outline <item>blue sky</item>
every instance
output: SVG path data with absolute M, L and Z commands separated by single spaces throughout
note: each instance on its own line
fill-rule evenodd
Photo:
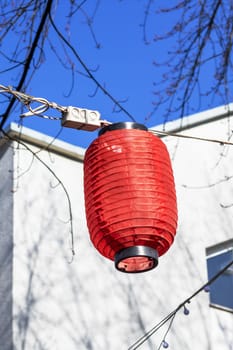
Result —
M 160 80 L 164 72 L 164 67 L 154 67 L 153 60 L 162 61 L 167 59 L 169 50 L 173 48 L 176 42 L 170 41 L 158 43 L 153 42 L 154 35 L 158 33 L 165 33 L 175 21 L 179 11 L 175 14 L 155 16 L 156 9 L 163 5 L 170 5 L 176 1 L 162 1 L 152 2 L 150 9 L 150 14 L 147 19 L 146 32 L 149 45 L 143 41 L 143 29 L 142 25 L 147 2 L 142 0 L 125 0 L 121 1 L 113 0 L 101 0 L 96 8 L 96 1 L 88 1 L 82 6 L 85 12 L 79 11 L 73 16 L 71 23 L 67 25 L 69 9 L 66 2 L 61 2 L 58 6 L 54 19 L 57 26 L 67 39 L 70 34 L 70 40 L 80 56 L 96 78 L 110 93 L 137 121 L 145 124 L 149 127 L 163 123 L 166 106 L 161 106 L 154 116 L 147 120 L 153 108 L 154 97 L 153 92 L 153 83 Z M 46 42 L 44 63 L 35 74 L 27 89 L 28 94 L 38 97 L 42 97 L 65 106 L 69 105 L 98 110 L 101 114 L 102 119 L 106 119 L 112 122 L 116 122 L 130 119 L 122 112 L 115 112 L 112 101 L 99 90 L 94 94 L 96 86 L 90 79 L 79 73 L 84 73 L 83 69 L 68 48 L 67 52 L 75 64 L 74 85 L 70 95 L 68 96 L 72 83 L 72 75 L 68 70 L 63 68 Z M 64 128 L 58 137 L 63 140 L 86 148 L 98 133 L 83 132 Z M 31 117 L 23 120 L 24 125 L 52 136 L 56 136 L 60 129 L 60 123 L 35 117 Z M 221 100 L 217 98 L 213 101 L 205 100 L 198 104 L 193 96 L 193 113 L 222 104 Z M 10 71 L 0 76 L 0 84 L 15 86 L 16 78 L 15 71 Z M 54 30 L 50 28 L 49 39 L 59 53 L 66 59 Z M 96 9 L 92 25 L 96 41 L 100 44 L 100 48 L 97 47 L 86 21 L 85 13 L 91 15 Z M 201 77 L 201 83 L 204 84 L 211 79 L 211 71 L 207 69 Z M 16 40 L 12 35 L 7 41 L 7 50 L 13 49 Z M 19 109 L 11 115 L 11 120 L 19 121 Z M 180 114 L 169 115 L 169 119 L 176 119 Z M 65 25 L 69 29 L 64 31 Z

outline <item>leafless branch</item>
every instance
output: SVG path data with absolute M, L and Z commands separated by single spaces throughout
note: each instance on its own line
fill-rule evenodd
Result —
M 199 99 L 199 107 L 203 98 L 215 98 L 216 94 L 221 96 L 225 104 L 229 103 L 232 80 L 232 64 L 233 26 L 232 20 L 233 8 L 232 4 L 227 1 L 215 0 L 209 1 L 203 0 L 198 2 L 194 1 L 179 1 L 175 6 L 161 9 L 157 14 L 163 18 L 172 13 L 177 19 L 175 23 L 167 33 L 156 34 L 154 40 L 155 44 L 161 42 L 165 43 L 169 46 L 171 42 L 175 43 L 175 47 L 168 52 L 168 58 L 165 62 L 159 63 L 155 60 L 155 66 L 161 68 L 165 68 L 165 72 L 161 80 L 155 82 L 155 97 L 153 115 L 159 106 L 166 104 L 165 120 L 169 118 L 170 114 L 178 113 L 177 116 L 181 117 L 193 110 L 190 102 L 193 97 L 195 101 Z M 205 71 L 211 76 L 208 84 L 203 84 L 201 79 L 205 76 Z
M 59 37 L 69 48 L 81 65 L 86 72 L 89 77 L 96 85 L 113 103 L 133 121 L 135 121 L 134 117 L 111 95 L 108 90 L 106 90 L 102 84 L 97 80 L 85 63 L 81 58 L 77 51 L 69 42 L 59 30 L 53 20 L 52 17 L 51 13 L 49 13 L 49 18 L 51 22 L 52 26 Z
M 48 0 L 42 16 L 37 30 L 31 46 L 28 53 L 26 55 L 26 59 L 24 63 L 24 68 L 16 89 L 16 90 L 20 91 L 24 85 L 26 79 L 30 69 L 31 63 L 32 65 L 33 58 L 43 31 L 48 16 L 53 2 L 53 0 Z M 3 113 L 2 118 L 0 125 L 0 129 L 2 129 L 13 107 L 16 100 L 14 96 L 13 96 L 5 112 Z M 33 17 L 33 21 L 35 17 L 35 12 Z M 19 17 L 21 16 L 20 14 Z

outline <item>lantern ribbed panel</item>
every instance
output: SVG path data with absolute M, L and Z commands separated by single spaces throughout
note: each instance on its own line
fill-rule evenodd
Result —
M 91 240 L 99 252 L 109 259 L 114 260 L 115 254 L 125 248 L 135 246 L 146 246 L 156 249 L 160 257 L 168 250 L 174 239 L 177 225 L 177 211 L 176 198 L 173 175 L 169 156 L 165 145 L 160 139 L 147 131 L 135 129 L 121 129 L 106 132 L 95 140 L 86 151 L 84 162 L 84 184 L 86 215 Z

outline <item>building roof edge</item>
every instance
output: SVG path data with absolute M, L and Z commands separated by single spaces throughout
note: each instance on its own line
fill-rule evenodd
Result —
M 26 142 L 33 145 L 52 152 L 57 153 L 66 157 L 71 158 L 78 161 L 83 161 L 84 157 L 85 149 L 71 144 L 58 139 L 54 139 L 54 138 L 42 133 L 26 127 L 22 127 L 13 122 L 14 123 L 10 123 L 6 131 L 10 138 L 14 139 L 15 141 L 19 141 Z
M 232 103 L 225 105 L 207 110 L 198 113 L 183 117 L 183 118 L 168 122 L 165 124 L 161 124 L 157 126 L 152 127 L 151 129 L 153 130 L 164 131 L 174 133 L 180 132 L 184 130 L 190 129 L 200 125 L 216 121 L 228 117 L 233 116 L 233 103 Z

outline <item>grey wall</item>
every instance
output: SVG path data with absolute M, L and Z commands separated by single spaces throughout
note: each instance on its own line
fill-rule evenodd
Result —
M 9 350 L 13 349 L 12 330 L 12 281 L 13 233 L 13 149 L 5 144 L 0 149 L 0 350 Z

